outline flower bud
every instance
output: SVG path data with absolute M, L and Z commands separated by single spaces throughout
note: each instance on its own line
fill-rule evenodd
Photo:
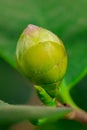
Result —
M 43 28 L 33 25 L 30 24 L 23 32 L 19 39 L 16 50 L 16 57 L 19 68 L 22 72 L 23 73 L 27 76 L 30 81 L 35 84 L 38 85 L 42 86 L 51 96 L 55 97 L 58 89 L 58 87 L 62 80 L 66 71 L 67 65 L 67 57 L 66 52 L 64 46 L 62 42 L 56 35 L 49 31 Z

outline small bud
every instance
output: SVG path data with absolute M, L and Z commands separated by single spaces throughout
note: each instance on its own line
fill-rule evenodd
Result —
M 19 68 L 22 72 L 23 73 L 27 76 L 30 81 L 35 84 L 38 85 L 42 86 L 48 93 L 50 95 L 53 97 L 54 97 L 57 95 L 58 87 L 62 80 L 66 71 L 67 65 L 67 57 L 66 52 L 64 46 L 62 42 L 56 35 L 49 31 L 40 27 L 33 25 L 29 25 L 24 31 L 20 37 L 17 45 L 16 52 L 16 57 Z

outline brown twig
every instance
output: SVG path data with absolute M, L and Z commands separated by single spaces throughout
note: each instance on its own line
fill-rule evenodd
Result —
M 76 109 L 72 108 L 72 112 L 68 114 L 65 118 L 67 119 L 74 120 L 78 121 L 82 123 L 87 124 L 87 112 L 83 111 L 85 110 L 80 109 Z M 66 104 L 62 104 L 59 102 L 58 101 L 56 106 L 59 107 L 71 107 Z
M 80 109 L 78 110 L 73 109 L 73 111 L 72 112 L 68 114 L 69 115 L 65 117 L 68 119 L 75 120 L 85 124 L 87 124 L 87 112 L 84 111 Z

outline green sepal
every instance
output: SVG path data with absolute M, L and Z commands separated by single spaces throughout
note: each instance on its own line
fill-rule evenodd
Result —
M 40 86 L 35 85 L 34 88 L 35 86 L 36 91 L 38 96 L 42 102 L 44 104 L 48 106 L 56 106 L 56 102 L 55 98 L 50 97 L 50 95 Z

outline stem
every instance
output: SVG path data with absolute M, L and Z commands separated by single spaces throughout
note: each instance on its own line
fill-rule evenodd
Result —
M 75 120 L 85 124 L 87 124 L 87 112 L 86 112 L 83 110 L 79 108 L 79 109 L 72 108 L 72 111 L 72 112 L 65 116 L 66 119 Z M 65 108 L 65 105 L 61 104 L 62 103 L 57 102 L 57 107 L 63 108 L 64 106 Z M 71 108 L 70 106 L 66 105 L 66 108 L 67 107 Z
M 87 124 L 87 112 L 84 111 L 80 109 L 78 110 L 72 110 L 74 111 L 69 114 L 67 114 L 69 115 L 65 117 L 68 119 L 75 120 L 85 124 Z
M 63 108 L 50 107 L 46 107 L 42 106 L 44 107 L 34 106 L 36 107 L 32 106 L 16 105 L 10 105 L 6 103 L 2 103 L 0 107 L 0 125 L 4 125 L 16 123 L 23 121 L 30 121 L 40 125 L 40 123 L 43 123 L 49 121 L 47 122 L 52 121 L 53 121 L 53 118 L 59 119 L 57 118 L 63 117 L 67 114 L 72 111 L 72 109 L 63 107 Z M 42 120 L 39 120 L 40 119 Z M 38 121 L 40 122 L 37 122 Z
M 59 90 L 60 95 L 62 98 L 65 104 L 67 104 L 72 107 L 76 109 L 80 109 L 74 102 L 71 97 L 70 95 L 70 91 L 66 86 L 62 85 L 61 86 Z
M 71 90 L 67 89 L 69 88 L 65 86 L 64 83 L 62 84 L 59 91 L 61 96 L 66 104 L 69 104 L 65 106 L 68 106 L 74 110 L 72 112 L 68 114 L 69 115 L 64 118 L 75 120 L 85 124 L 87 124 L 87 112 L 86 112 L 78 107 L 74 102 L 71 97 L 69 91 Z M 65 105 L 62 104 L 59 104 L 59 102 L 57 106 L 60 106 L 61 108 Z

